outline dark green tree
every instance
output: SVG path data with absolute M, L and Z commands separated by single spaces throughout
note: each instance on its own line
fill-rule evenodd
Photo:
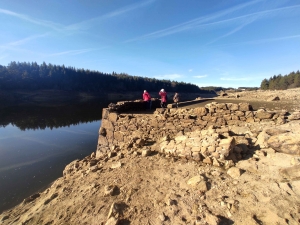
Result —
M 260 87 L 262 90 L 266 90 L 269 89 L 269 81 L 266 79 L 264 79 L 261 83 Z

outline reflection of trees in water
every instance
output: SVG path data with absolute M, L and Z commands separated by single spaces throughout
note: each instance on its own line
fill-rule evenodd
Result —
M 95 101 L 89 101 L 89 102 L 69 104 L 69 105 L 50 107 L 29 105 L 25 106 L 15 106 L 3 108 L 0 109 L 0 126 L 4 127 L 10 124 L 16 126 L 22 130 L 31 129 L 41 129 L 50 128 L 50 129 L 68 126 L 72 125 L 76 125 L 80 123 L 85 123 L 100 120 L 102 115 L 102 109 L 107 107 L 108 103 L 99 102 Z

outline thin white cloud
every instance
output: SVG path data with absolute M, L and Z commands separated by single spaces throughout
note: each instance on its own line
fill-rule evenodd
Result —
M 27 49 L 19 48 L 21 47 L 16 48 L 15 46 L 12 46 L 8 44 L 6 45 L 4 45 L 0 46 L 0 50 L 1 49 L 17 52 L 25 52 L 29 54 L 34 54 L 39 56 L 43 55 L 39 52 L 35 52 Z
M 2 55 L 1 57 L 0 55 L 0 60 L 1 60 L 8 57 L 8 55 Z
M 61 25 L 56 23 L 50 22 L 52 21 L 47 21 L 34 18 L 32 18 L 26 15 L 14 12 L 4 9 L 0 8 L 0 14 L 3 14 L 18 18 L 24 21 L 26 21 L 35 24 L 50 28 L 58 31 L 62 29 L 64 27 Z
M 256 20 L 254 17 L 253 19 L 251 19 L 245 22 L 239 26 L 235 28 L 231 31 L 213 40 L 206 44 L 207 45 L 211 44 L 217 41 L 233 34 L 242 29 L 249 24 L 250 24 Z
M 34 40 L 39 38 L 48 36 L 50 34 L 48 33 L 44 33 L 46 34 L 34 35 L 33 35 L 23 39 L 9 43 L 8 45 L 14 46 L 21 45 L 29 41 Z
M 127 6 L 106 14 L 105 15 L 90 19 L 77 23 L 70 25 L 67 26 L 49 21 L 37 19 L 38 18 L 33 18 L 29 16 L 15 12 L 1 8 L 0 9 L 0 14 L 3 14 L 17 18 L 21 20 L 25 21 L 45 27 L 47 27 L 60 32 L 70 32 L 89 28 L 91 27 L 93 22 L 97 22 L 101 20 L 112 18 L 127 13 L 131 11 L 139 8 L 144 7 L 156 1 L 157 0 L 146 0 L 148 1 L 144 1 Z
M 156 1 L 157 0 L 148 0 L 146 1 L 145 1 L 133 4 L 130 5 L 116 10 L 112 12 L 108 13 L 98 17 L 93 18 L 77 23 L 67 26 L 68 31 L 69 30 L 88 29 L 93 26 L 93 23 L 103 20 L 111 18 L 122 15 L 131 11 L 135 10 L 139 8 L 144 7 Z
M 205 75 L 192 76 L 195 78 L 204 78 L 208 76 L 206 73 Z
M 192 69 L 187 70 L 190 72 L 191 72 L 194 70 Z
M 154 78 L 159 79 L 165 79 L 172 80 L 177 79 L 183 77 L 182 75 L 178 74 L 169 74 L 165 75 L 157 76 Z
M 262 1 L 263 0 L 255 0 L 250 2 L 242 4 L 239 5 L 223 11 L 219 12 L 215 14 L 197 18 L 171 27 L 153 32 L 142 36 L 125 41 L 125 42 L 129 42 L 142 40 L 162 37 L 177 33 L 188 30 L 193 29 L 207 22 L 221 17 L 229 14 L 236 11 L 240 10 L 244 8 Z
M 218 38 L 211 42 L 212 43 L 218 40 L 227 36 L 231 35 L 240 30 L 247 25 L 257 20 L 268 16 L 275 15 L 280 12 L 291 11 L 295 9 L 299 9 L 300 5 L 296 5 L 292 6 L 284 7 L 257 12 L 235 17 L 227 19 L 220 20 L 215 22 L 208 22 L 221 17 L 222 17 L 231 13 L 242 9 L 249 6 L 257 3 L 262 0 L 259 0 L 245 3 L 218 13 L 204 17 L 197 18 L 193 20 L 161 30 L 157 31 L 135 38 L 125 41 L 126 42 L 130 42 L 158 38 L 189 30 L 203 28 L 207 28 L 218 25 L 230 24 L 234 23 L 238 23 L 238 26 L 231 31 L 224 35 Z
M 217 23 L 221 23 L 235 20 L 239 20 L 244 19 L 245 20 L 242 24 L 235 28 L 231 31 L 217 38 L 206 44 L 207 45 L 211 44 L 221 39 L 231 35 L 242 29 L 246 26 L 252 23 L 258 19 L 263 17 L 274 13 L 292 9 L 299 8 L 300 8 L 300 5 L 296 5 L 294 6 L 284 7 L 275 9 L 262 11 L 241 16 L 229 19 L 229 20 L 218 21 Z
M 117 10 L 107 14 L 102 17 L 104 18 L 109 18 L 117 16 L 139 8 L 144 7 L 156 1 L 157 0 L 149 0 L 145 1 L 133 4 L 123 8 Z
M 97 48 L 87 48 L 89 49 L 84 49 L 72 50 L 60 52 L 44 55 L 44 56 L 49 57 L 55 56 L 68 55 L 75 55 L 82 54 L 88 52 L 99 50 L 101 49 Z
M 218 47 L 231 47 L 243 45 L 260 44 L 264 44 L 270 42 L 281 41 L 285 40 L 294 39 L 300 38 L 300 35 L 291 35 L 293 36 L 288 36 L 275 38 L 263 39 L 256 40 L 244 42 L 235 43 L 223 45 L 215 45 Z

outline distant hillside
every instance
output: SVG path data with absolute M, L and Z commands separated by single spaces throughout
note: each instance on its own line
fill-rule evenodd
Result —
M 300 74 L 299 69 L 296 73 L 294 72 L 289 73 L 291 74 L 283 75 L 279 74 L 279 75 L 271 77 L 268 79 L 264 79 L 261 83 L 261 89 L 266 90 L 276 90 L 274 89 L 280 90 L 284 90 L 286 89 L 300 87 Z
M 237 89 L 235 88 L 230 87 L 228 88 L 221 87 L 215 86 L 207 86 L 205 87 L 201 87 L 202 90 L 204 90 L 218 92 L 223 91 L 230 92 L 234 91 L 249 90 L 249 91 L 252 90 L 256 90 L 260 88 L 256 87 L 238 87 Z
M 72 91 L 94 92 L 117 91 L 140 91 L 145 89 L 149 91 L 157 91 L 163 88 L 170 92 L 174 92 L 205 93 L 212 93 L 208 90 L 202 90 L 196 85 L 188 83 L 165 80 L 135 76 L 131 76 L 125 73 L 119 73 L 113 72 L 109 74 L 97 71 L 93 71 L 84 69 L 77 69 L 73 67 L 68 67 L 49 64 L 44 63 L 39 65 L 35 62 L 30 63 L 22 62 L 12 62 L 5 66 L 0 65 L 0 90 L 14 90 L 18 89 L 29 90 L 33 90 L 50 89 Z

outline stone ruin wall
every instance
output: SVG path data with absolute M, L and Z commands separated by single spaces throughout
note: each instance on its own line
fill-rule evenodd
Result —
M 282 124 L 286 123 L 287 116 L 287 112 L 268 112 L 263 109 L 253 111 L 251 105 L 244 103 L 235 104 L 231 103 L 216 103 L 214 102 L 203 107 L 187 109 L 183 108 L 176 109 L 170 108 L 164 109 L 158 108 L 152 113 L 147 114 L 139 113 L 126 113 L 120 108 L 121 113 L 115 108 L 107 108 L 103 109 L 102 122 L 99 132 L 98 144 L 96 153 L 96 157 L 99 158 L 106 154 L 117 153 L 121 151 L 156 151 L 165 154 L 181 157 L 219 166 L 235 162 L 247 155 L 248 151 L 254 144 L 257 139 L 258 132 L 251 132 L 246 128 L 253 123 L 259 123 L 263 126 L 264 123 Z

